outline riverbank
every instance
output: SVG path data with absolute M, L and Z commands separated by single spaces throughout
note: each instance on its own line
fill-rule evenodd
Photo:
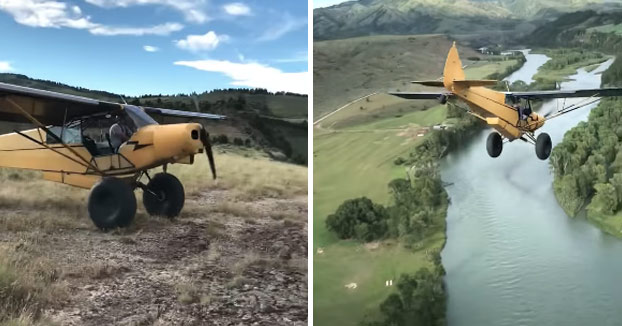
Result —
M 604 99 L 590 114 L 587 122 L 571 129 L 562 142 L 554 148 L 551 158 L 551 163 L 554 173 L 554 179 L 553 183 L 556 197 L 560 205 L 570 217 L 581 215 L 605 232 L 622 239 L 622 142 L 620 138 L 622 131 L 618 125 L 622 118 L 622 101 L 615 99 Z
M 424 268 L 431 271 L 436 268 L 431 253 L 441 251 L 446 241 L 445 207 L 436 228 L 423 239 L 409 248 L 405 247 L 403 241 L 393 239 L 367 244 L 351 240 L 340 240 L 325 228 L 325 217 L 334 212 L 343 201 L 363 196 L 383 205 L 389 204 L 391 200 L 387 183 L 397 178 L 407 179 L 406 166 L 396 165 L 394 161 L 401 156 L 406 161 L 413 149 L 438 133 L 432 127 L 448 121 L 459 121 L 452 109 L 432 102 L 423 109 L 413 109 L 413 102 L 403 100 L 384 94 L 376 94 L 365 100 L 353 104 L 315 126 L 314 133 L 314 306 L 314 318 L 316 325 L 356 325 L 365 320 L 377 320 L 382 316 L 378 308 L 384 300 L 397 291 L 396 284 L 402 274 L 412 274 Z M 466 69 L 467 77 L 475 79 L 485 79 L 488 75 L 515 65 L 513 60 L 501 62 L 481 62 Z M 366 119 L 353 119 L 354 115 L 363 115 Z M 394 285 L 386 287 L 386 282 L 391 280 Z
M 477 134 L 471 141 L 450 153 L 443 161 L 441 168 L 444 182 L 453 184 L 447 188 L 452 201 L 447 214 L 447 243 L 442 254 L 442 261 L 447 273 L 445 278 L 448 294 L 447 322 L 451 326 L 474 325 L 554 325 L 559 324 L 580 325 L 585 324 L 616 325 L 622 314 L 617 309 L 616 303 L 622 296 L 617 281 L 622 270 L 622 263 L 610 259 L 621 254 L 622 243 L 605 236 L 583 219 L 569 219 L 557 203 L 552 188 L 552 176 L 547 161 L 537 160 L 532 145 L 521 142 L 506 143 L 500 157 L 491 159 L 484 150 L 489 129 Z M 593 105 L 560 117 L 546 124 L 540 132 L 550 133 L 554 145 L 560 142 L 567 131 L 586 119 Z M 581 70 L 560 85 L 562 89 L 596 88 L 600 85 L 600 72 L 611 62 L 590 73 Z M 543 101 L 542 113 L 556 110 L 561 101 Z M 565 105 L 576 102 L 570 98 Z

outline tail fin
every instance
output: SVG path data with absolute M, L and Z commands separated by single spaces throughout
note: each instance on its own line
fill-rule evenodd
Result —
M 443 79 L 444 85 L 448 90 L 452 90 L 453 82 L 459 80 L 465 80 L 465 75 L 458 51 L 456 47 L 456 43 L 454 42 L 452 47 L 449 52 L 447 57 L 444 69 L 444 77 Z
M 482 86 L 492 86 L 497 84 L 497 80 L 467 80 L 463 68 L 455 42 L 449 52 L 446 61 L 444 72 L 443 83 L 446 89 L 453 91 L 454 88 L 464 88 Z

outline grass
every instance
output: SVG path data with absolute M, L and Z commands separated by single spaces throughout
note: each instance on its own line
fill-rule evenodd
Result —
M 479 65 L 475 65 L 465 70 L 467 79 L 485 79 L 489 76 L 496 72 L 502 72 L 512 66 L 517 64 L 518 61 L 514 59 L 495 62 L 484 62 L 484 64 Z
M 68 297 L 68 290 L 66 284 L 59 279 L 62 273 L 53 263 L 36 252 L 32 252 L 30 243 L 23 243 L 15 248 L 0 247 L 0 326 L 4 323 L 8 325 L 30 325 L 39 318 L 44 307 L 62 302 Z
M 561 82 L 567 80 L 568 76 L 575 74 L 579 68 L 588 67 L 585 69 L 590 69 L 590 66 L 596 65 L 609 59 L 609 56 L 603 56 L 600 58 L 590 58 L 588 57 L 572 64 L 567 65 L 562 68 L 552 68 L 546 65 L 541 67 L 533 78 L 534 80 L 544 82 Z M 566 56 L 573 55 L 577 55 L 580 51 L 571 49 L 564 49 L 563 51 L 559 50 L 540 50 L 533 53 L 542 53 L 552 58 L 552 61 L 556 59 L 562 59 Z M 598 66 L 591 68 L 592 70 Z
M 353 104 L 321 122 L 314 132 L 314 257 L 314 319 L 316 325 L 356 325 L 367 317 L 374 317 L 378 312 L 378 306 L 395 288 L 385 287 L 385 281 L 391 279 L 396 280 L 400 273 L 412 273 L 422 267 L 432 268 L 426 253 L 440 248 L 445 240 L 444 230 L 439 230 L 427 237 L 413 249 L 407 249 L 399 242 L 389 241 L 381 242 L 376 250 L 362 244 L 351 241 L 340 241 L 325 228 L 325 220 L 344 200 L 365 196 L 379 203 L 388 204 L 390 200 L 387 184 L 393 179 L 406 176 L 404 167 L 394 165 L 394 160 L 401 156 L 406 157 L 425 137 L 416 137 L 428 127 L 446 121 L 447 108 L 432 101 L 426 110 L 411 106 L 411 102 L 380 94 Z M 492 73 L 506 70 L 508 66 L 515 64 L 514 60 L 497 62 L 485 62 L 469 67 L 466 71 L 468 78 L 481 79 Z M 356 283 L 357 289 L 346 289 L 345 284 Z
M 622 24 L 609 24 L 600 26 L 595 27 L 587 28 L 587 32 L 591 32 L 610 33 L 614 33 L 617 35 L 622 35 Z
M 91 230 L 95 229 L 88 216 L 85 205 L 88 191 L 65 185 L 42 180 L 39 172 L 8 169 L 0 169 L 0 181 L 4 185 L 0 189 L 0 231 L 5 232 L 20 232 L 20 242 L 7 245 L 0 243 L 0 325 L 52 325 L 41 319 L 42 310 L 52 306 L 61 304 L 71 296 L 68 290 L 67 283 L 76 278 L 98 280 L 114 277 L 127 271 L 117 265 L 104 262 L 61 267 L 46 258 L 45 248 L 40 248 L 37 242 L 42 234 L 56 234 L 68 229 L 68 236 L 78 228 Z M 194 165 L 170 165 L 168 172 L 177 176 L 185 185 L 187 198 L 214 191 L 228 191 L 234 200 L 209 207 L 188 200 L 180 218 L 204 216 L 206 212 L 216 211 L 243 217 L 253 214 L 246 201 L 274 198 L 286 199 L 307 195 L 307 167 L 272 161 L 257 151 L 232 147 L 217 147 L 215 155 L 219 177 L 215 182 L 211 178 L 207 161 L 204 155 L 197 156 Z M 141 201 L 141 192 L 137 190 L 138 211 L 134 224 L 128 229 L 112 231 L 125 243 L 135 242 L 134 236 L 141 232 L 142 228 L 155 223 L 173 223 L 166 219 L 149 217 L 144 212 Z M 180 302 L 209 302 L 209 294 L 192 292 L 192 288 L 181 283 L 177 289 Z M 208 232 L 215 237 L 224 229 L 217 221 L 209 221 Z M 217 259 L 221 256 L 218 247 L 212 246 L 206 259 Z
M 376 35 L 335 40 L 314 42 L 313 50 L 314 64 L 314 93 L 313 116 L 314 120 L 353 100 L 372 93 L 401 90 L 402 91 L 418 91 L 424 88 L 408 83 L 412 80 L 436 79 L 442 75 L 446 55 L 452 45 L 452 41 L 443 35 Z M 466 47 L 460 47 L 461 56 L 464 58 L 481 56 L 476 52 Z
M 400 273 L 413 271 L 423 266 L 431 266 L 424 257 L 424 251 L 420 250 L 414 253 L 396 244 L 370 252 L 358 243 L 339 241 L 325 228 L 324 221 L 327 215 L 333 212 L 344 200 L 364 195 L 382 203 L 388 203 L 389 199 L 387 184 L 392 179 L 405 176 L 404 168 L 393 164 L 394 159 L 401 155 L 406 155 L 424 138 L 414 139 L 398 135 L 399 131 L 393 130 L 374 133 L 374 129 L 396 128 L 411 123 L 424 126 L 443 122 L 446 112 L 444 105 L 425 111 L 412 112 L 396 119 L 385 119 L 336 131 L 321 131 L 319 135 L 314 136 L 314 251 L 321 247 L 325 253 L 314 255 L 314 320 L 317 325 L 354 325 L 366 316 L 374 312 L 378 305 L 393 290 L 384 287 L 384 282 L 390 274 L 395 280 Z M 360 287 L 355 290 L 348 290 L 343 285 L 356 282 Z M 433 246 L 440 246 L 443 240 L 443 234 L 439 232 Z M 369 132 L 346 132 L 353 129 L 358 129 Z
M 216 189 L 232 191 L 237 199 L 249 201 L 264 197 L 281 198 L 290 198 L 307 194 L 307 167 L 269 160 L 255 151 L 241 148 L 227 148 L 216 152 L 215 158 L 218 177 L 216 181 L 212 180 L 207 161 L 203 155 L 196 155 L 194 165 L 174 165 L 169 168 L 169 172 L 175 175 L 183 182 L 187 195 L 192 195 L 202 191 Z

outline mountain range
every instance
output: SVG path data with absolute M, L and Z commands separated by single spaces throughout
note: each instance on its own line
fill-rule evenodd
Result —
M 428 0 L 361 0 L 345 2 L 334 6 L 314 9 L 314 40 L 323 40 L 385 34 L 475 34 L 518 30 L 528 33 L 536 28 L 530 23 L 545 20 L 552 20 L 564 13 L 588 8 L 593 9 L 622 4 L 621 0 L 561 0 L 557 1 L 549 0 Z

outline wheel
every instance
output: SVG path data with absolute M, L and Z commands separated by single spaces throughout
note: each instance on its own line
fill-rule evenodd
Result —
M 184 189 L 182 183 L 173 175 L 165 173 L 160 173 L 155 175 L 147 185 L 147 190 L 143 192 L 143 202 L 146 209 L 150 215 L 165 216 L 171 218 L 179 215 L 183 207 L 185 199 Z
M 486 144 L 488 155 L 494 158 L 498 157 L 501 153 L 503 148 L 503 142 L 502 138 L 500 134 L 496 132 L 493 132 L 488 136 L 487 141 L 487 146 Z
M 104 230 L 119 227 L 126 227 L 130 225 L 134 218 L 137 206 L 135 196 L 132 188 L 125 182 L 117 178 L 111 177 L 104 178 L 96 184 L 92 188 L 88 198 L 88 211 L 91 219 L 97 227 Z
M 552 148 L 552 144 L 550 136 L 546 133 L 541 133 L 537 138 L 535 148 L 537 157 L 542 160 L 545 160 L 550 156 Z
M 445 104 L 446 104 L 448 99 L 446 95 L 442 94 L 444 95 L 440 95 L 439 100 L 440 104 L 444 105 Z

